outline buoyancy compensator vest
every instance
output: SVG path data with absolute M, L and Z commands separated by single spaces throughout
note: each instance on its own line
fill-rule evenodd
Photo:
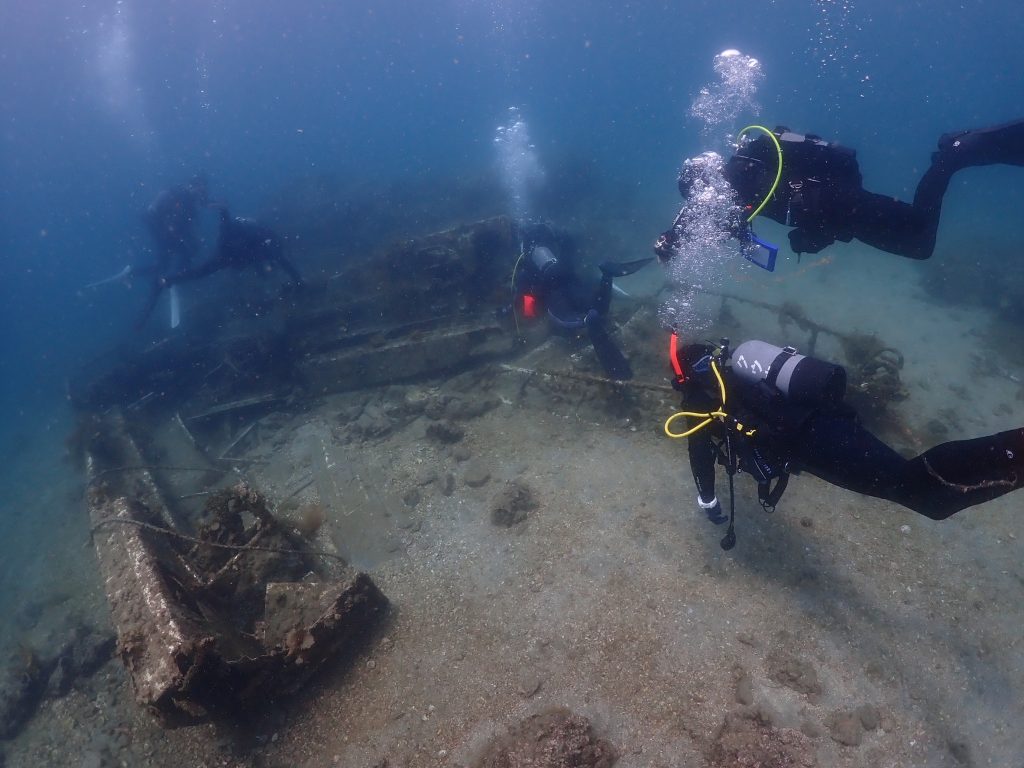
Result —
M 763 214 L 784 225 L 812 230 L 839 224 L 841 211 L 849 206 L 862 185 L 862 178 L 854 150 L 811 134 L 800 134 L 778 126 L 773 132 L 778 140 L 782 153 L 782 176 L 773 198 L 763 209 Z M 770 189 L 777 162 L 775 148 L 768 137 L 762 136 L 743 145 L 729 160 L 725 169 L 725 177 L 736 191 L 741 205 L 757 207 Z M 841 232 L 839 239 L 846 239 Z

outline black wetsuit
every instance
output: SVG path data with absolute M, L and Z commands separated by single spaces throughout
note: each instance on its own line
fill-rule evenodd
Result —
M 201 242 L 197 229 L 199 209 L 205 204 L 206 189 L 183 185 L 173 187 L 160 193 L 147 210 L 145 216 L 146 224 L 153 241 L 154 260 L 149 264 L 131 267 L 130 275 L 151 278 L 149 295 L 137 321 L 137 326 L 143 325 L 151 313 L 170 275 L 189 269 L 200 250 Z
M 168 274 L 188 268 L 200 249 L 200 241 L 197 231 L 198 211 L 204 203 L 205 191 L 189 186 L 177 186 L 160 193 L 146 211 L 146 222 L 155 246 L 155 260 L 152 267 L 132 270 L 135 275 L 144 271 L 153 274 Z
M 540 275 L 528 260 L 524 259 L 525 266 L 517 280 L 518 293 L 532 295 L 545 310 L 549 320 L 556 329 L 571 331 L 581 330 L 588 324 L 588 315 L 592 321 L 606 317 L 610 307 L 613 282 L 611 276 L 605 276 L 595 285 L 581 279 L 572 271 L 559 269 L 551 274 Z
M 740 430 L 727 430 L 740 469 L 767 483 L 788 471 L 804 471 L 845 489 L 897 503 L 934 520 L 942 520 L 966 508 L 995 498 L 1024 486 L 1024 429 L 1016 429 L 979 438 L 943 443 L 907 460 L 864 428 L 854 410 L 842 404 L 820 407 L 793 406 L 763 383 L 756 386 L 740 380 L 728 368 L 723 372 L 727 395 L 726 412 L 757 433 L 746 438 Z M 726 425 L 715 419 L 708 426 L 688 438 L 690 467 L 702 502 L 711 502 L 715 497 L 715 464 L 725 458 Z M 706 413 L 720 405 L 717 385 L 710 373 L 695 374 L 689 368 L 690 379 L 682 385 L 684 409 Z M 710 349 L 699 344 L 687 348 L 683 356 L 692 363 Z M 690 419 L 690 427 L 700 421 Z
M 622 352 L 608 335 L 606 325 L 611 302 L 614 277 L 631 274 L 651 260 L 649 259 L 621 264 L 608 262 L 600 265 L 602 276 L 597 284 L 580 278 L 571 265 L 576 249 L 569 238 L 557 238 L 546 225 L 524 231 L 524 253 L 514 286 L 517 302 L 528 294 L 546 313 L 550 324 L 556 331 L 573 335 L 585 333 L 591 342 L 599 360 L 607 375 L 615 379 L 624 380 L 632 377 L 632 369 Z
M 178 272 L 167 279 L 168 285 L 196 280 L 225 269 L 241 269 L 249 267 L 260 267 L 268 270 L 277 267 L 283 269 L 295 285 L 302 285 L 301 275 L 284 254 L 283 242 L 275 232 L 250 220 L 238 217 L 232 218 L 226 208 L 221 208 L 219 237 L 215 255 L 206 262 L 195 267 Z
M 1024 120 L 986 128 L 942 135 L 930 167 L 919 182 L 912 204 L 864 190 L 854 151 L 811 135 L 796 134 L 783 127 L 774 130 L 783 152 L 782 175 L 775 193 L 761 214 L 795 229 L 788 235 L 794 253 L 816 253 L 837 240 L 847 242 L 854 238 L 884 251 L 915 259 L 928 259 L 934 250 L 943 197 L 953 175 L 963 168 L 996 164 L 1024 165 Z M 762 135 L 741 149 L 726 163 L 725 176 L 744 206 L 757 207 L 767 193 L 778 169 L 777 150 L 769 137 Z M 685 197 L 689 192 L 680 176 L 680 191 Z

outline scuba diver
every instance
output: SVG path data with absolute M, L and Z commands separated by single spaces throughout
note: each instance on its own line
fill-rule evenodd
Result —
M 201 242 L 198 232 L 198 216 L 200 209 L 208 205 L 208 182 L 205 174 L 197 174 L 185 185 L 176 186 L 161 192 L 148 208 L 145 215 L 146 223 L 154 244 L 154 262 L 145 266 L 130 266 L 114 278 L 151 277 L 151 285 L 149 295 L 137 322 L 137 327 L 141 327 L 151 314 L 164 287 L 168 276 L 189 268 L 200 250 Z M 180 317 L 177 292 L 171 289 L 171 327 L 177 327 Z
M 547 224 L 525 226 L 521 233 L 522 251 L 512 272 L 513 310 L 518 325 L 518 317 L 534 318 L 545 312 L 552 328 L 559 332 L 575 336 L 586 333 L 606 374 L 612 379 L 627 380 L 633 376 L 629 362 L 608 334 L 606 326 L 612 295 L 614 278 L 632 274 L 654 259 L 649 258 L 623 263 L 606 262 L 599 265 L 602 276 L 596 287 L 576 274 L 571 264 L 575 254 L 575 243 L 566 235 L 557 236 Z
M 766 511 L 773 511 L 793 473 L 806 472 L 845 489 L 897 503 L 931 519 L 941 521 L 966 508 L 991 500 L 1024 486 L 1024 427 L 978 438 L 943 443 L 907 460 L 862 426 L 855 410 L 843 402 L 847 378 L 843 367 L 802 355 L 791 347 L 781 348 L 762 341 L 748 341 L 731 350 L 725 338 L 718 348 L 708 344 L 680 345 L 674 333 L 669 347 L 675 388 L 682 393 L 684 410 L 670 416 L 663 428 L 670 438 L 688 438 L 690 465 L 698 492 L 697 503 L 713 524 L 731 523 L 721 545 L 726 550 L 735 545 L 733 475 L 742 470 L 757 480 L 759 501 Z M 724 515 L 716 494 L 716 461 L 726 468 L 730 492 L 730 515 Z M 672 426 L 680 418 L 686 419 L 686 430 L 676 431 Z
M 208 205 L 208 182 L 205 174 L 196 174 L 187 184 L 175 186 L 162 191 L 148 207 L 144 215 L 146 225 L 153 242 L 153 260 L 150 264 L 126 266 L 113 276 L 88 284 L 84 288 L 93 288 L 119 281 L 128 281 L 134 277 L 151 277 L 149 295 L 136 323 L 137 328 L 144 325 L 156 304 L 169 275 L 189 268 L 201 249 L 201 239 L 198 232 L 199 211 Z M 176 293 L 171 291 L 171 327 L 177 327 L 179 320 L 178 300 Z
M 741 130 L 740 139 L 753 130 L 761 132 L 757 139 L 742 141 L 737 151 L 725 164 L 724 175 L 745 212 L 753 211 L 747 222 L 760 213 L 793 229 L 788 235 L 794 253 L 817 253 L 837 240 L 847 242 L 855 238 L 875 248 L 912 259 L 927 260 L 934 250 L 943 197 L 954 174 L 961 169 L 997 164 L 1024 166 L 1024 119 L 1000 125 L 945 134 L 940 138 L 930 166 L 919 182 L 912 204 L 864 190 L 855 151 L 810 134 L 804 136 L 781 126 L 772 131 L 757 125 Z M 682 234 L 679 219 L 656 240 L 655 251 L 663 261 L 670 258 Z M 684 170 L 678 178 L 679 192 L 686 199 L 690 195 L 692 176 Z M 730 229 L 740 239 L 773 248 L 753 238 L 747 225 Z
M 285 255 L 282 240 L 275 232 L 249 219 L 231 216 L 226 206 L 220 203 L 213 203 L 208 206 L 220 209 L 220 227 L 215 254 L 204 263 L 169 274 L 157 274 L 153 291 L 140 322 L 140 326 L 152 310 L 162 290 L 167 287 L 173 293 L 178 284 L 200 279 L 219 271 L 230 268 L 237 270 L 252 266 L 256 266 L 267 272 L 278 266 L 287 273 L 294 287 L 302 287 L 303 282 L 299 273 Z M 178 325 L 172 321 L 172 327 Z
M 175 186 L 160 193 L 147 209 L 146 222 L 155 246 L 155 264 L 147 272 L 151 274 L 168 274 L 188 268 L 200 251 L 200 240 L 197 230 L 198 212 L 208 204 L 208 182 L 205 174 L 197 174 L 185 185 Z M 141 274 L 143 270 L 132 268 L 132 274 Z
M 267 273 L 277 266 L 285 271 L 294 287 L 302 287 L 303 281 L 298 271 L 285 255 L 282 239 L 273 231 L 247 218 L 231 216 L 226 206 L 218 204 L 220 211 L 220 227 L 215 255 L 203 264 L 178 272 L 167 277 L 164 284 L 171 286 L 199 279 L 228 268 L 238 270 L 248 267 L 257 267 Z

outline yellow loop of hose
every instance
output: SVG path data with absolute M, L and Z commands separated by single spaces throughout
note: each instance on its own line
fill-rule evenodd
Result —
M 664 425 L 664 431 L 667 436 L 674 439 L 689 437 L 712 422 L 715 417 L 725 417 L 724 412 L 718 411 L 703 413 L 682 411 L 673 414 L 667 419 Z M 671 425 L 677 418 L 688 417 L 703 418 L 704 420 L 695 426 L 681 433 L 675 433 L 671 431 Z
M 716 363 L 712 358 L 710 365 L 718 384 L 721 397 L 721 404 L 717 410 L 704 413 L 682 411 L 672 414 L 665 422 L 663 428 L 666 435 L 670 438 L 676 439 L 688 437 L 702 429 L 716 419 L 725 419 L 727 415 L 724 410 L 726 399 L 726 393 L 724 381 Z M 677 418 L 690 417 L 705 419 L 700 423 L 682 433 L 675 433 L 671 431 L 671 425 Z
M 751 125 L 742 129 L 737 135 L 737 143 L 748 132 L 754 130 L 758 130 L 762 132 L 770 138 L 776 148 L 778 161 L 775 178 L 767 194 L 759 205 L 747 219 L 748 223 L 752 221 L 763 209 L 772 198 L 779 184 L 781 178 L 783 162 L 783 157 L 780 143 L 774 133 L 766 127 L 758 125 Z

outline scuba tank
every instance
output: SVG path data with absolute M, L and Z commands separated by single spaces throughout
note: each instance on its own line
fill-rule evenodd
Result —
M 548 271 L 557 269 L 558 265 L 558 259 L 549 247 L 542 245 L 535 245 L 530 251 L 529 256 L 532 267 L 543 278 Z
M 791 403 L 808 406 L 831 406 L 839 404 L 844 397 L 847 379 L 845 369 L 840 366 L 800 354 L 792 347 L 781 348 L 763 341 L 751 340 L 740 344 L 733 352 L 731 358 L 733 372 L 739 379 L 755 385 L 763 381 L 782 394 Z

